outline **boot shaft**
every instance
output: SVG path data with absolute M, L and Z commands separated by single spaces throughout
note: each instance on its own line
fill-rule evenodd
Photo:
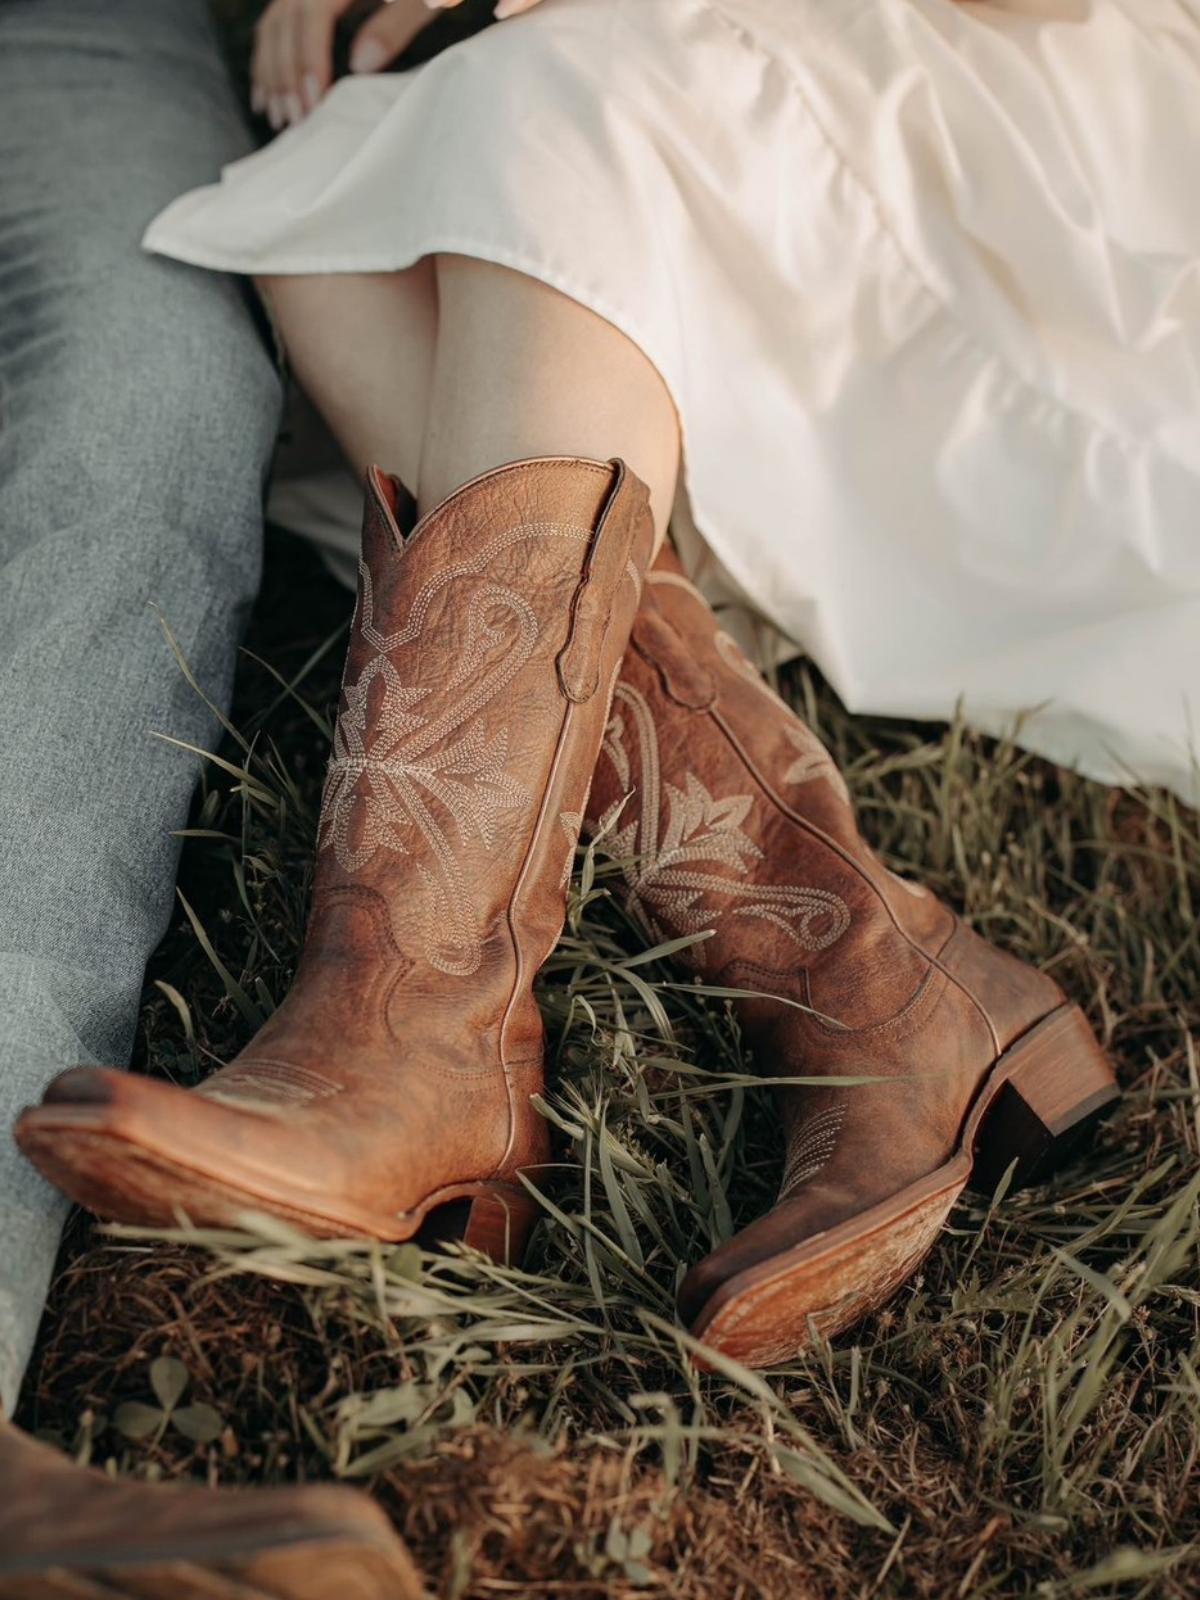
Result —
M 873 1022 L 902 1004 L 928 971 L 928 959 L 911 946 L 945 939 L 951 920 L 933 897 L 904 885 L 885 870 L 860 837 L 844 781 L 822 744 L 767 685 L 670 557 L 658 557 L 621 674 L 589 806 L 589 826 L 609 829 L 605 848 L 624 864 L 624 885 L 631 907 L 657 938 L 708 933 L 684 958 L 709 980 L 790 997 L 852 1026 Z M 862 975 L 887 963 L 888 982 L 863 988 Z
M 359 588 L 318 832 L 318 866 L 305 967 L 343 997 L 349 1031 L 376 1028 L 379 1008 L 408 1011 L 411 991 L 457 1035 L 466 1019 L 507 1053 L 535 1047 L 511 1034 L 541 1034 L 530 1002 L 513 1015 L 509 1003 L 520 974 L 532 977 L 562 929 L 566 884 L 611 689 L 636 607 L 653 534 L 645 489 L 620 466 L 564 459 L 514 464 L 467 485 L 414 527 L 402 487 L 378 471 L 368 481 Z
M 588 828 L 606 831 L 605 849 L 623 864 L 623 893 L 656 939 L 706 932 L 709 936 L 685 953 L 687 963 L 711 981 L 792 1000 L 829 1019 L 834 1030 L 873 1028 L 900 1014 L 944 966 L 971 988 L 987 989 L 984 1009 L 995 1014 L 997 1038 L 1028 1024 L 1031 988 L 1037 991 L 1035 1009 L 1056 997 L 1056 987 L 998 952 L 987 952 L 984 971 L 975 938 L 933 894 L 891 873 L 862 838 L 843 779 L 822 743 L 768 686 L 679 568 L 673 553 L 662 552 L 651 571 L 621 674 L 588 808 Z M 796 1027 L 798 1013 L 773 1000 L 741 1003 L 765 1068 Z

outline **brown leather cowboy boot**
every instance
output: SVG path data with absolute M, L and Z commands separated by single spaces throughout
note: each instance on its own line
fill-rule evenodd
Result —
M 809 1323 L 831 1335 L 878 1305 L 910 1275 L 930 1247 L 969 1176 L 992 1185 L 1014 1160 L 1016 1182 L 1030 1182 L 1063 1157 L 1117 1093 L 1112 1072 L 1082 1014 L 1050 979 L 984 942 L 928 891 L 891 874 L 861 839 L 841 776 L 816 738 L 768 688 L 666 551 L 654 564 L 624 664 L 588 807 L 588 829 L 609 828 L 604 847 L 623 864 L 627 901 L 657 939 L 713 930 L 686 953 L 690 966 L 714 983 L 773 997 L 739 1000 L 740 1020 L 760 1073 L 828 1079 L 828 1083 L 779 1090 L 788 1156 L 775 1208 L 692 1269 L 677 1296 L 681 1317 L 703 1341 L 747 1364 L 764 1365 L 789 1359 L 806 1341 Z M 836 1077 L 876 1077 L 874 1084 L 837 1084 Z
M 310 1600 L 420 1600 L 426 1591 L 408 1555 L 382 1511 L 358 1491 L 338 1487 L 229 1491 L 117 1482 L 74 1465 L 64 1455 L 27 1437 L 0 1419 L 0 1600 L 125 1600 Z
M 275 1214 L 317 1233 L 409 1238 L 433 1209 L 453 1205 L 466 1242 L 502 1257 L 519 1256 L 539 1207 L 520 1180 L 547 1159 L 546 1127 L 530 1100 L 543 1087 L 543 1030 L 531 983 L 561 931 L 569 870 L 611 694 L 654 539 L 646 488 L 621 464 L 557 458 L 516 463 L 474 479 L 414 527 L 399 485 L 376 469 L 369 475 L 359 593 L 318 835 L 318 865 L 306 948 L 291 992 L 243 1053 L 194 1091 L 108 1069 L 76 1068 L 60 1076 L 15 1128 L 19 1146 L 42 1172 L 73 1198 L 105 1216 L 159 1226 L 183 1210 L 194 1222 L 221 1225 L 250 1210 Z

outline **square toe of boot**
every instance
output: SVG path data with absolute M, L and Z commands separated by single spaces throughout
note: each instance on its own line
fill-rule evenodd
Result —
M 106 1071 L 86 1066 L 79 1066 L 67 1070 L 57 1076 L 46 1089 L 42 1104 L 107 1104 L 113 1100 L 113 1089 Z

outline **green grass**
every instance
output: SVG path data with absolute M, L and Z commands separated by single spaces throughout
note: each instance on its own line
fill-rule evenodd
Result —
M 68 1237 L 22 1419 L 114 1471 L 238 1484 L 342 1476 L 382 1495 L 441 1597 L 635 1594 L 721 1597 L 1185 1596 L 1200 1590 L 1200 1208 L 1200 961 L 1195 906 L 1200 887 L 1198 818 L 1168 797 L 1107 790 L 968 732 L 851 718 L 804 667 L 782 685 L 838 756 L 866 830 L 890 864 L 945 894 L 986 935 L 1052 972 L 1084 1007 L 1117 1060 L 1127 1097 L 1093 1152 L 1042 1189 L 959 1204 L 937 1249 L 905 1292 L 858 1329 L 777 1371 L 698 1373 L 671 1312 L 674 1287 L 686 1265 L 770 1203 L 778 1172 L 778 1129 L 728 1007 L 647 951 L 608 893 L 609 867 L 581 852 L 565 935 L 539 981 L 550 1041 L 546 1112 L 556 1135 L 556 1171 L 530 1259 L 522 1271 L 404 1246 L 312 1241 L 274 1224 L 188 1243 L 102 1235 L 80 1221 Z M 206 773 L 184 856 L 180 909 L 147 985 L 138 1065 L 189 1085 L 238 1049 L 286 990 L 303 932 L 314 822 L 349 604 L 305 552 L 278 540 L 242 672 L 235 727 Z M 220 1436 L 200 1443 L 167 1412 L 143 1435 L 120 1406 L 154 1401 L 151 1362 L 167 1354 L 187 1369 L 187 1396 L 219 1414 Z

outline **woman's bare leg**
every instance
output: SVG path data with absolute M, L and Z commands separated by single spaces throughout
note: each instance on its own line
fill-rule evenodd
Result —
M 437 292 L 433 258 L 426 258 L 405 271 L 381 274 L 278 275 L 257 280 L 277 322 L 294 377 L 324 417 L 351 465 L 360 476 L 374 463 L 394 473 L 415 493 L 426 424 L 438 329 Z
M 679 464 L 679 432 L 675 409 L 661 377 L 638 347 L 606 321 L 568 297 L 527 276 L 471 258 L 447 254 L 436 258 L 440 325 L 419 483 L 421 510 L 437 504 L 462 483 L 497 464 L 532 456 L 573 455 L 601 459 L 618 456 L 648 485 L 658 534 L 661 539 L 672 507 Z
M 679 431 L 673 404 L 659 373 L 636 346 L 604 319 L 537 280 L 472 258 L 443 255 L 396 274 L 274 277 L 263 280 L 297 379 L 325 416 L 351 463 L 361 472 L 373 461 L 397 473 L 428 510 L 476 474 L 510 461 L 544 455 L 620 456 L 648 486 L 659 538 L 666 531 L 679 467 Z

